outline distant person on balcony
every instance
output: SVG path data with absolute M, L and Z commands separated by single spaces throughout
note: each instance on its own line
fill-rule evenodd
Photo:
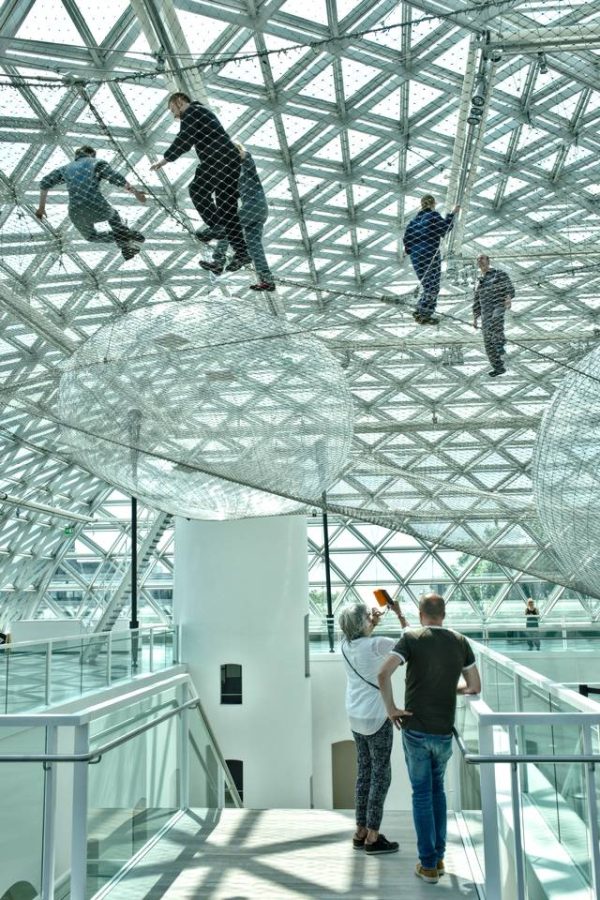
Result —
M 353 839 L 353 847 L 357 850 L 364 849 L 368 855 L 398 852 L 398 842 L 389 841 L 379 832 L 383 811 L 383 806 L 391 781 L 391 766 L 390 759 L 393 740 L 392 722 L 388 719 L 377 681 L 377 674 L 396 642 L 394 638 L 374 637 L 373 631 L 379 621 L 381 613 L 374 609 L 370 613 L 362 602 L 356 602 L 345 607 L 339 617 L 339 624 L 345 638 L 341 646 L 347 677 L 346 708 L 357 751 L 357 776 L 355 796 L 356 830 Z M 391 607 L 404 628 L 407 624 L 396 600 Z M 401 716 L 410 714 L 398 709 L 397 714 Z
M 526 625 L 527 629 L 539 629 L 539 611 L 533 599 L 528 599 L 525 611 L 526 619 Z M 528 650 L 534 650 L 534 648 L 539 651 L 541 646 L 539 636 L 539 631 L 536 632 L 536 637 L 533 637 L 533 633 L 529 632 L 532 636 L 527 638 Z
M 441 258 L 440 241 L 453 227 L 455 216 L 461 210 L 458 205 L 444 218 L 435 210 L 436 200 L 430 193 L 421 198 L 421 210 L 409 223 L 404 233 L 403 242 L 405 252 L 410 256 L 413 267 L 422 287 L 420 297 L 413 316 L 418 324 L 436 325 L 440 322 L 434 315 L 440 289 L 441 273 Z
M 505 311 L 511 307 L 511 302 L 515 295 L 514 287 L 508 275 L 500 269 L 492 268 L 490 258 L 485 254 L 480 254 L 476 260 L 481 272 L 475 291 L 473 306 L 473 325 L 475 329 L 481 316 L 484 345 L 492 370 L 488 373 L 490 377 L 496 377 L 505 373 L 504 351 L 505 343 L 504 325 Z
M 52 171 L 41 180 L 40 185 L 41 190 L 38 208 L 35 212 L 36 217 L 41 220 L 46 214 L 46 202 L 49 190 L 59 184 L 65 183 L 68 191 L 68 211 L 69 217 L 75 227 L 85 239 L 92 242 L 106 243 L 115 242 L 121 251 L 125 260 L 129 260 L 139 252 L 139 244 L 145 240 L 144 235 L 127 227 L 116 210 L 107 201 L 100 189 L 100 182 L 104 180 L 123 188 L 134 196 L 141 203 L 146 202 L 146 194 L 130 184 L 104 160 L 96 158 L 96 150 L 92 147 L 87 145 L 76 149 L 74 161 Z M 98 232 L 94 226 L 99 222 L 107 222 L 111 230 Z
M 421 627 L 405 631 L 381 669 L 378 678 L 382 696 L 390 721 L 403 730 L 403 745 L 408 772 L 412 787 L 412 804 L 419 859 L 414 873 L 427 883 L 436 883 L 445 871 L 444 862 L 447 826 L 447 810 L 444 783 L 445 770 L 452 753 L 452 732 L 455 717 L 457 693 L 476 694 L 481 690 L 480 678 L 471 646 L 464 636 L 444 627 L 445 607 L 443 598 L 434 592 L 420 597 L 419 608 Z M 402 664 L 407 665 L 406 676 L 405 705 L 412 717 L 406 720 L 406 711 L 396 709 L 390 676 Z M 458 686 L 462 675 L 464 683 Z
M 179 134 L 164 153 L 163 159 L 151 166 L 152 171 L 159 170 L 168 163 L 176 160 L 194 147 L 200 162 L 189 188 L 189 194 L 197 211 L 207 227 L 196 232 L 198 240 L 205 242 L 226 237 L 234 250 L 236 268 L 251 264 L 238 214 L 239 182 L 241 163 L 240 153 L 215 114 L 206 106 L 194 100 L 181 91 L 171 94 L 167 105 L 174 118 L 180 122 Z

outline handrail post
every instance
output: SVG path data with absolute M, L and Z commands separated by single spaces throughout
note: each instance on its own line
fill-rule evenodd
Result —
M 500 863 L 498 817 L 495 772 L 495 765 L 482 765 L 480 775 L 485 871 L 486 900 L 502 900 L 502 884 Z M 479 721 L 479 752 L 483 755 L 492 755 L 494 752 L 493 725 L 486 725 Z
M 42 873 L 42 900 L 54 900 L 55 864 L 55 835 L 57 787 L 56 783 L 57 773 L 57 764 L 48 763 L 45 768 L 43 811 Z M 56 726 L 46 726 L 46 753 L 50 755 L 56 755 L 58 751 L 58 734 Z
M 585 767 L 587 810 L 589 819 L 588 836 L 588 843 L 591 863 L 592 885 L 592 896 L 596 897 L 600 896 L 600 849 L 599 842 L 600 838 L 599 829 L 595 771 L 595 762 L 586 762 Z M 593 751 L 590 725 L 584 724 L 582 729 L 584 754 L 591 755 Z
M 72 820 L 71 859 L 71 889 L 70 896 L 71 900 L 86 900 L 87 892 L 87 831 L 88 809 L 88 784 L 89 766 L 87 761 L 73 763 L 73 797 Z M 89 725 L 76 725 L 74 739 L 74 754 L 85 754 L 89 752 Z
M 154 637 L 154 629 L 151 627 L 149 637 L 149 671 L 152 672 L 154 671 L 153 662 Z M 143 648 L 143 642 L 142 645 Z
M 518 762 L 512 762 L 511 767 L 511 801 L 513 821 L 513 836 L 515 856 L 516 883 L 518 900 L 526 900 L 526 875 L 525 871 L 523 837 L 521 818 L 521 789 L 519 767 Z M 510 754 L 517 754 L 516 726 L 508 725 Z
M 51 702 L 51 686 L 52 664 L 52 641 L 48 640 L 46 648 L 45 682 L 45 706 L 49 706 Z
M 189 807 L 190 802 L 189 763 L 189 709 L 185 708 L 180 711 L 178 718 L 178 764 L 180 775 L 180 781 L 179 808 L 183 810 Z M 183 683 L 178 689 L 178 701 L 181 706 L 187 702 L 189 698 L 189 694 L 187 684 Z
M 106 676 L 107 686 L 110 686 L 112 677 L 112 630 L 108 631 L 107 644 L 107 655 L 106 672 Z

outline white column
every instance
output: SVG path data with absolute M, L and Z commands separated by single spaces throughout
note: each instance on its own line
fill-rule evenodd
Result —
M 310 679 L 305 676 L 304 616 L 308 613 L 308 579 L 306 521 L 302 515 L 224 522 L 176 520 L 174 613 L 176 623 L 181 626 L 181 661 L 187 664 L 225 758 L 244 761 L 244 806 L 249 808 L 308 807 L 310 803 L 310 781 L 312 763 Z M 241 664 L 243 700 L 242 705 L 220 705 L 221 664 Z

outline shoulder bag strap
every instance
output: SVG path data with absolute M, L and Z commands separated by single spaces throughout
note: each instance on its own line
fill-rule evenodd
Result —
M 340 648 L 345 660 L 349 666 L 359 678 L 372 687 L 378 690 L 380 690 L 379 686 L 374 684 L 363 677 L 356 669 L 352 664 L 345 653 L 343 644 L 341 644 Z

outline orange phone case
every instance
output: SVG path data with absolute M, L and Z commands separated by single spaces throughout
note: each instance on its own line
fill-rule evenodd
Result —
M 391 597 L 386 589 L 375 589 L 374 594 L 377 601 L 380 606 L 384 607 L 393 602 Z

